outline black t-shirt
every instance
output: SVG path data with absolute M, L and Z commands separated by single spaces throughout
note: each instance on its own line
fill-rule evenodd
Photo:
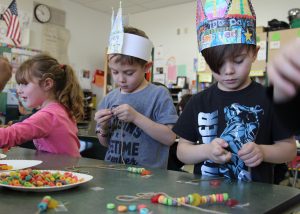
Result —
M 275 104 L 275 112 L 277 113 L 280 120 L 283 124 L 286 127 L 293 131 L 296 135 L 300 135 L 300 92 L 298 92 L 297 96 L 296 96 L 291 100 L 287 102 L 278 104 Z
M 247 88 L 238 91 L 228 92 L 218 89 L 217 84 L 212 85 L 211 87 L 193 96 L 190 100 L 173 129 L 174 132 L 181 137 L 192 142 L 206 143 L 210 143 L 214 138 L 218 137 L 224 139 L 230 146 L 229 150 L 232 152 L 232 158 L 230 162 L 222 165 L 214 163 L 208 160 L 203 163 L 199 163 L 201 166 L 201 173 L 204 175 L 211 175 L 224 176 L 232 178 L 236 178 L 250 174 L 249 170 L 241 159 L 237 155 L 237 153 L 244 143 L 253 142 L 257 144 L 272 144 L 276 141 L 285 139 L 291 136 L 291 133 L 281 126 L 274 114 L 273 107 L 269 99 L 266 98 L 265 88 L 256 82 L 252 82 Z M 263 162 L 258 166 L 251 169 L 251 177 L 253 181 L 273 183 L 273 165 L 269 163 Z

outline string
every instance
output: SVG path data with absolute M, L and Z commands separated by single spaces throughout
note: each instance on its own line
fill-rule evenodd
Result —
M 87 172 L 85 173 L 89 174 L 89 171 L 83 171 L 79 169 L 84 168 L 90 168 L 107 169 L 121 171 L 127 171 L 127 169 L 126 168 L 114 167 L 114 165 L 82 165 L 80 166 L 76 166 L 68 167 L 64 168 L 68 171 L 77 172 L 82 172 L 80 173 Z
M 205 178 L 193 179 L 189 181 L 185 181 L 188 182 L 196 182 L 205 181 L 209 181 L 218 180 L 225 179 L 225 177 L 213 177 L 209 178 Z
M 121 150 L 120 152 L 121 164 L 125 165 L 125 163 L 123 155 L 124 141 L 123 137 L 124 131 L 125 122 L 118 119 L 118 117 L 114 115 L 113 117 L 113 121 L 117 121 L 117 124 L 116 129 L 118 126 L 120 122 L 121 126 Z M 111 133 L 115 130 L 114 127 L 111 127 L 110 133 Z M 112 106 L 111 109 L 111 111 L 118 106 L 117 104 L 116 106 Z
M 163 192 L 156 192 L 158 193 L 152 192 L 148 192 L 146 193 L 137 193 L 136 196 L 126 195 L 122 195 L 116 196 L 116 199 L 123 202 L 131 202 L 136 201 L 142 199 L 143 199 L 149 200 L 150 199 L 154 196 L 159 194 L 164 195 L 164 196 L 172 199 L 172 201 L 174 201 L 176 200 L 174 198 Z M 194 209 L 204 212 L 208 213 L 221 214 L 226 214 L 226 213 L 218 211 L 210 210 L 194 206 L 184 203 L 185 202 L 176 201 L 177 203 L 183 206 Z
M 125 122 L 123 121 L 121 121 L 121 155 L 120 153 L 122 164 L 125 165 L 125 163 L 123 155 L 124 140 L 123 138 L 124 130 L 124 126 Z
M 120 167 L 116 167 L 113 165 L 81 165 L 83 166 L 78 166 L 66 167 L 65 169 L 68 171 L 75 172 L 79 172 L 89 174 L 89 171 L 80 170 L 80 168 L 90 168 L 107 169 L 121 171 L 126 171 L 132 173 L 139 174 L 142 176 L 151 175 L 152 173 L 151 171 L 144 169 L 146 168 L 138 167 L 126 167 L 128 168 Z

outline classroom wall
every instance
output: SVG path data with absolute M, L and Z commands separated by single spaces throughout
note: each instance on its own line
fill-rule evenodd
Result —
M 161 46 L 159 49 L 163 54 L 166 61 L 171 57 L 175 57 L 177 64 L 187 64 L 187 76 L 191 79 L 195 79 L 196 75 L 193 71 L 193 59 L 197 57 L 197 48 L 195 28 L 196 0 L 195 2 L 183 4 L 166 8 L 163 8 L 137 14 L 130 15 L 129 20 L 130 25 L 143 29 L 148 35 L 153 42 L 156 48 Z M 288 10 L 294 8 L 299 8 L 300 4 L 299 0 L 253 0 L 253 6 L 256 12 L 257 18 L 257 26 L 268 26 L 267 22 L 274 18 L 288 22 L 287 15 L 288 17 Z M 180 34 L 177 36 L 177 30 L 180 29 Z
M 69 62 L 77 72 L 83 69 L 89 70 L 93 72 L 96 68 L 104 69 L 104 54 L 108 39 L 111 20 L 110 16 L 81 6 L 81 5 L 64 0 L 17 0 L 18 11 L 26 12 L 33 16 L 34 4 L 33 2 L 43 3 L 66 12 L 66 24 L 65 28 L 70 31 L 70 39 L 67 52 L 68 54 Z M 32 22 L 30 28 L 30 44 L 26 47 L 40 50 L 42 46 L 42 36 L 43 27 L 47 24 L 41 24 L 36 22 Z M 101 88 L 93 86 L 93 92 L 97 94 L 98 102 L 101 98 L 103 93 Z M 11 0 L 1 0 L 1 5 L 6 5 L 8 6 Z
M 162 53 L 162 57 L 166 60 L 173 56 L 176 60 L 176 64 L 185 64 L 187 67 L 187 76 L 191 79 L 195 79 L 195 74 L 192 72 L 193 68 L 193 59 L 197 57 L 197 48 L 195 28 L 195 12 L 196 4 L 195 2 L 164 8 L 154 10 L 137 14 L 128 15 L 125 10 L 123 13 L 129 16 L 129 24 L 145 30 L 153 42 L 157 51 L 159 46 Z M 105 14 L 83 7 L 78 4 L 65 0 L 17 0 L 18 9 L 33 15 L 33 2 L 39 2 L 66 11 L 66 27 L 70 32 L 71 36 L 68 51 L 69 63 L 78 71 L 82 69 L 87 69 L 93 71 L 97 68 L 104 69 L 104 50 L 107 44 L 110 28 L 110 15 Z M 287 17 L 288 10 L 292 8 L 300 7 L 299 0 L 276 0 L 253 0 L 254 7 L 257 15 L 257 26 L 267 26 L 267 21 L 276 18 L 288 22 Z M 30 41 L 29 48 L 40 49 L 41 47 L 43 25 L 32 21 L 30 28 Z M 102 89 L 94 86 L 92 88 L 93 92 L 97 94 L 97 101 L 100 101 L 102 97 Z M 1 5 L 8 5 L 12 0 L 2 0 Z M 176 35 L 179 28 L 180 34 Z M 267 5 L 268 9 L 264 9 Z

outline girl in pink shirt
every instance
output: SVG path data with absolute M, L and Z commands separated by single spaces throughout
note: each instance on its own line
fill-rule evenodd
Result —
M 76 157 L 80 157 L 79 148 L 79 140 L 77 136 L 78 130 L 76 124 L 76 120 L 80 120 L 83 115 L 83 95 L 77 79 L 73 70 L 69 65 L 60 65 L 56 59 L 44 54 L 40 54 L 24 62 L 19 68 L 16 73 L 16 80 L 19 85 L 18 90 L 19 97 L 24 100 L 27 107 L 32 108 L 40 107 L 40 110 L 22 122 L 16 123 L 6 128 L 0 128 L 0 147 L 14 147 L 32 139 L 37 150 L 46 151 L 51 153 L 64 154 Z

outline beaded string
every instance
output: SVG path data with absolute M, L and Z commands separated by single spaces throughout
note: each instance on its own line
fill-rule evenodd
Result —
M 37 212 L 38 214 L 41 213 L 45 212 L 49 209 L 52 209 L 57 207 L 59 203 L 58 202 L 58 201 L 54 199 L 50 196 L 44 196 L 40 203 L 39 203 L 37 207 L 38 207 L 38 211 Z
M 179 206 L 183 204 L 189 204 L 195 206 L 197 206 L 209 203 L 213 204 L 214 203 L 221 203 L 226 202 L 229 198 L 227 193 L 206 195 L 202 196 L 196 193 L 192 194 L 190 194 L 184 197 L 174 198 L 166 196 L 163 194 L 158 194 L 152 197 L 151 200 L 152 203 L 158 203 L 170 206 Z
M 81 172 L 90 173 L 87 171 L 83 171 L 80 169 L 89 168 L 106 169 L 121 171 L 127 171 L 131 173 L 139 174 L 143 176 L 152 174 L 152 172 L 144 168 L 138 167 L 132 167 L 122 168 L 115 165 L 83 165 L 81 166 L 76 166 L 68 167 L 64 168 L 68 171 L 77 172 Z
M 46 196 L 44 196 L 42 200 L 41 200 L 37 206 L 38 210 L 36 213 L 37 214 L 45 213 L 46 212 L 50 209 L 55 209 L 56 212 L 60 212 L 65 211 L 63 212 L 67 211 L 67 208 L 64 206 L 70 203 L 68 202 L 60 202 L 56 200 L 52 197 L 48 195 Z
M 131 202 L 142 199 L 151 199 L 152 203 L 159 203 L 171 206 L 183 206 L 198 210 L 204 212 L 218 214 L 224 214 L 224 212 L 210 210 L 198 207 L 198 205 L 208 203 L 221 203 L 226 201 L 230 198 L 229 197 L 227 193 L 217 194 L 213 194 L 204 196 L 200 196 L 198 193 L 190 194 L 186 197 L 174 198 L 165 193 L 161 192 L 156 193 L 154 192 L 149 192 L 147 193 L 139 193 L 135 195 L 137 196 L 125 195 L 120 195 L 116 197 L 117 200 L 125 202 Z M 198 204 L 197 206 L 193 204 Z
M 144 168 L 130 167 L 128 167 L 127 170 L 129 172 L 142 175 L 142 176 L 147 175 L 153 174 L 152 173 L 152 172 L 148 170 L 147 170 Z

